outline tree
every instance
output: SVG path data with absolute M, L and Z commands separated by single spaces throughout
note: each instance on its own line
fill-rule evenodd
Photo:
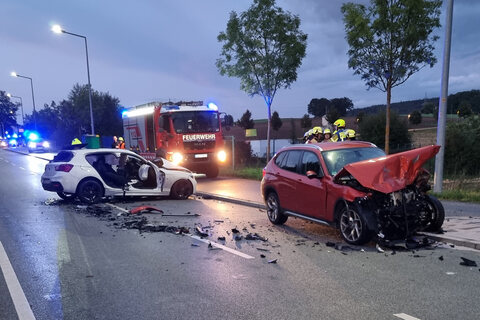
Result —
M 361 123 L 362 122 L 364 117 L 365 117 L 365 113 L 364 111 L 360 111 L 357 115 L 356 120 L 357 123 Z
M 334 122 L 342 116 L 339 111 L 335 108 L 331 108 L 328 112 L 326 116 L 326 119 L 332 126 Z
M 471 116 L 473 113 L 471 104 L 467 101 L 462 101 L 459 106 L 458 108 L 457 115 L 464 118 Z
M 430 102 L 426 102 L 422 104 L 422 107 L 421 112 L 424 114 L 433 114 L 435 110 L 435 106 L 434 103 Z
M 2 130 L 0 136 L 4 135 L 5 131 L 10 131 L 13 127 L 17 126 L 16 117 L 16 113 L 18 109 L 17 105 L 11 102 L 10 98 L 6 94 L 4 91 L 0 91 L 0 130 Z
M 353 103 L 350 98 L 345 97 L 343 98 L 335 98 L 330 100 L 333 108 L 336 108 L 341 117 L 346 115 L 348 111 L 352 110 L 354 107 Z
M 25 118 L 25 123 L 24 127 L 29 130 L 33 130 L 35 127 L 35 118 L 37 125 L 37 129 L 41 134 L 42 137 L 49 139 L 53 137 L 55 132 L 57 128 L 59 116 L 58 115 L 58 109 L 56 104 L 53 100 L 50 105 L 44 104 L 43 108 L 37 111 L 34 111 L 35 115 L 32 113 L 32 115 L 27 115 Z
M 408 119 L 410 123 L 414 125 L 419 124 L 422 122 L 422 116 L 420 112 L 421 111 L 416 110 L 409 114 Z
M 313 119 L 309 118 L 308 114 L 304 114 L 304 115 L 301 119 L 301 127 L 304 128 L 311 128 L 312 126 L 312 120 Z
M 282 127 L 283 123 L 279 116 L 278 112 L 276 111 L 274 111 L 272 115 L 271 121 L 272 129 L 277 132 Z M 273 144 L 273 151 L 275 154 L 275 139 L 274 137 Z
M 296 128 L 295 121 L 292 117 L 290 120 L 291 127 L 290 140 L 291 145 L 292 144 L 296 144 L 297 142 Z M 311 119 L 310 121 L 310 127 L 311 125 Z M 307 117 L 308 119 L 308 115 L 306 115 Z
M 480 145 L 478 142 L 480 138 L 480 118 L 476 117 L 471 117 L 455 122 L 449 122 L 446 129 L 445 148 L 445 159 L 444 164 L 445 174 L 458 176 L 459 175 L 465 175 L 472 176 L 477 178 L 480 173 Z
M 278 88 L 288 88 L 297 78 L 297 71 L 305 54 L 307 35 L 300 30 L 300 18 L 275 5 L 275 0 L 255 0 L 249 9 L 239 15 L 235 11 L 231 12 L 226 31 L 219 34 L 217 40 L 223 44 L 220 58 L 215 62 L 221 75 L 241 78 L 241 88 L 251 96 L 258 95 L 262 96 L 266 104 L 268 117 L 267 138 L 267 163 L 270 156 L 270 146 L 271 106 Z
M 314 116 L 315 117 L 323 117 L 328 111 L 332 104 L 330 100 L 325 98 L 319 98 L 321 99 L 313 98 L 308 105 L 308 110 L 307 108 L 308 113 Z
M 385 132 L 386 120 L 385 112 L 383 111 L 377 114 L 366 115 L 359 124 L 359 133 L 361 136 L 362 140 L 371 142 L 383 149 L 385 146 L 385 141 L 383 138 L 383 132 Z M 390 115 L 391 131 L 391 137 L 390 144 L 395 147 L 396 151 L 402 151 L 410 145 L 411 141 L 406 121 L 401 120 L 396 112 L 392 111 Z
M 439 17 L 442 0 L 391 0 L 387 1 L 371 0 L 371 4 L 368 8 L 363 5 L 351 3 L 344 4 L 341 9 L 345 26 L 347 41 L 350 47 L 348 53 L 349 57 L 348 66 L 354 70 L 354 74 L 359 75 L 365 81 L 368 88 L 376 88 L 387 93 L 385 143 L 385 151 L 389 154 L 390 136 L 390 114 L 391 92 L 392 88 L 402 84 L 412 75 L 427 65 L 431 67 L 437 62 L 434 53 L 434 42 L 439 38 L 431 33 L 440 26 Z
M 254 128 L 254 124 L 255 126 L 253 119 L 251 119 L 251 112 L 247 109 L 245 113 L 242 116 L 237 122 L 237 125 L 245 129 L 250 129 Z

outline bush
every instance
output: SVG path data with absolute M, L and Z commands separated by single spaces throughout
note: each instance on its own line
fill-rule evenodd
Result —
M 380 113 L 371 115 L 366 115 L 359 124 L 359 133 L 362 140 L 371 142 L 375 144 L 380 148 L 385 149 L 385 139 L 386 117 L 385 111 Z M 406 121 L 401 120 L 397 113 L 392 110 L 390 116 L 390 150 L 397 152 L 403 151 L 411 147 L 411 138 L 408 131 L 408 127 Z
M 477 117 L 470 117 L 459 122 L 454 122 L 447 124 L 444 160 L 444 173 L 451 175 L 463 175 L 472 176 L 480 174 L 480 145 L 478 142 L 480 138 L 480 119 Z
M 422 116 L 420 112 L 421 111 L 416 110 L 411 113 L 411 114 L 410 113 L 408 118 L 410 123 L 416 125 L 416 124 L 420 124 L 422 121 Z

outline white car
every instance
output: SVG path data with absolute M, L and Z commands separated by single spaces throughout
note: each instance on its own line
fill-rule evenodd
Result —
M 190 170 L 176 165 L 164 159 L 158 159 L 153 162 L 149 161 L 133 152 L 128 150 L 116 149 L 81 149 L 77 150 L 64 150 L 58 153 L 46 166 L 41 180 L 44 190 L 55 192 L 63 199 L 70 199 L 77 197 L 83 202 L 89 204 L 98 202 L 102 197 L 117 196 L 169 196 L 175 199 L 186 199 L 196 191 L 196 181 L 194 175 Z

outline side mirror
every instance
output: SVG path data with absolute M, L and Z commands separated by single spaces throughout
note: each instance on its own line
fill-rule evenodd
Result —
M 323 176 L 323 174 L 322 173 L 318 173 L 312 170 L 310 170 L 306 172 L 306 174 L 309 179 L 318 178 L 322 178 Z

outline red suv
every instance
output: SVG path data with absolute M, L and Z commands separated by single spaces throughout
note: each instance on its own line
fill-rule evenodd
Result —
M 385 241 L 407 239 L 418 231 L 438 231 L 444 222 L 444 210 L 442 204 L 435 198 L 426 193 L 430 188 L 428 181 L 430 174 L 421 166 L 438 152 L 439 146 L 429 146 L 387 156 L 383 151 L 371 143 L 359 141 L 347 141 L 343 142 L 295 145 L 282 148 L 265 167 L 261 187 L 261 192 L 267 206 L 267 215 L 272 224 L 284 224 L 289 215 L 337 227 L 345 241 L 351 244 L 362 244 L 371 240 L 374 235 Z

